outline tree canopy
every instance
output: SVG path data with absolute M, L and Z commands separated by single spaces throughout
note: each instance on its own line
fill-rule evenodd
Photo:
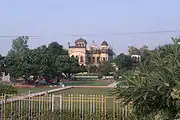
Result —
M 134 65 L 135 65 L 136 62 L 134 58 L 133 59 L 130 55 L 126 55 L 122 53 L 121 54 L 117 56 L 114 60 L 115 64 L 117 65 L 119 69 L 124 70 L 132 70 Z
M 48 45 L 43 45 L 34 49 L 29 49 L 28 46 L 28 41 L 29 37 L 19 37 L 15 39 L 14 39 L 12 44 L 12 48 L 8 54 L 8 55 L 1 59 L 2 58 L 0 55 L 0 65 L 2 70 L 2 67 L 4 71 L 8 72 L 11 76 L 16 77 L 20 77 L 25 76 L 27 77 L 31 75 L 38 76 L 52 77 L 59 76 L 57 77 L 62 77 L 62 73 L 63 73 L 68 76 L 65 77 L 70 77 L 70 74 L 74 74 L 83 70 L 85 70 L 83 66 L 79 66 L 77 59 L 68 56 L 68 54 L 67 50 L 63 48 L 63 46 L 56 42 L 52 42 Z
M 160 117 L 164 120 L 173 120 L 180 117 L 178 115 L 180 112 L 179 106 L 180 100 L 179 98 L 176 98 L 172 95 L 176 92 L 173 91 L 179 91 L 180 87 L 180 83 L 179 79 L 180 75 L 180 43 L 179 45 L 180 39 L 176 38 L 172 38 L 173 44 L 162 46 L 152 51 L 149 51 L 148 62 L 144 61 L 142 61 L 139 67 L 138 72 L 137 70 L 126 72 L 126 73 L 122 75 L 122 79 L 120 81 L 116 90 L 115 94 L 117 98 L 125 98 L 125 103 L 133 102 L 133 116 L 138 116 L 136 117 L 140 120 L 148 119 L 155 120 L 155 117 Z

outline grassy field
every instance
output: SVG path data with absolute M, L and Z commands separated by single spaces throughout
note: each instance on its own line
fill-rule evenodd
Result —
M 57 94 L 62 94 L 66 95 L 71 94 L 78 94 L 93 95 L 105 95 L 110 96 L 112 91 L 115 89 L 111 88 L 72 88 L 70 89 L 69 89 L 61 91 L 60 91 L 53 94 L 59 95 Z
M 112 80 L 93 80 L 89 81 L 85 80 L 80 80 L 82 81 L 68 81 L 64 82 L 65 86 L 107 86 L 112 83 Z M 18 93 L 29 93 L 29 91 L 32 93 L 44 91 L 49 90 L 54 88 L 47 87 L 49 88 L 42 88 L 36 87 L 34 88 L 18 88 Z M 94 91 L 97 91 L 96 88 L 95 89 L 91 90 L 93 89 L 89 89 L 90 91 L 88 92 L 92 93 L 93 92 L 94 94 Z M 80 93 L 81 91 L 82 90 L 74 92 L 77 94 L 82 94 Z M 100 91 L 99 95 L 101 93 Z M 105 91 L 107 91 L 106 89 Z
M 82 81 L 73 81 L 65 82 L 65 86 L 106 86 L 112 83 L 111 81 L 107 81 L 103 80 L 105 81 L 101 80 L 97 80 L 89 81 L 84 80 Z
M 68 81 L 64 82 L 65 86 L 107 86 L 112 83 L 112 80 L 98 80 L 88 81 L 84 80 L 82 81 Z M 82 88 L 75 88 L 72 90 L 62 91 L 66 93 L 79 94 L 86 94 L 86 92 L 89 93 L 94 94 L 98 93 L 97 94 L 107 93 L 109 90 L 110 89 L 100 88 L 86 88 L 88 89 Z M 16 88 L 18 89 L 18 93 L 27 93 L 25 94 L 29 93 L 29 91 L 32 93 L 44 91 L 49 90 L 54 88 L 49 87 L 45 88 L 35 87 L 33 88 Z

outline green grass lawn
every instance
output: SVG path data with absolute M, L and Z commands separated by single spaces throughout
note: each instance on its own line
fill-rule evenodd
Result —
M 105 95 L 110 96 L 112 91 L 115 89 L 111 88 L 72 88 L 70 89 L 65 90 L 57 92 L 53 93 L 57 95 L 59 94 L 63 94 L 65 95 L 72 94 L 78 94 L 93 95 Z
M 106 86 L 110 84 L 110 82 L 104 82 L 96 80 L 97 81 L 73 81 L 65 82 L 65 86 Z
M 64 82 L 65 86 L 106 86 L 110 84 L 112 82 L 105 81 L 107 82 L 101 81 L 97 81 L 99 80 L 93 81 L 89 81 L 83 80 L 85 81 L 72 81 Z M 34 93 L 48 90 L 53 89 L 55 88 L 47 87 L 49 88 L 43 88 L 35 87 L 33 88 L 16 88 L 18 89 L 18 93 L 20 94 L 23 93 L 28 94 L 30 90 L 31 93 Z M 89 93 L 94 93 L 95 91 L 99 91 L 95 88 L 93 89 L 89 89 Z M 78 91 L 79 90 L 75 90 L 76 92 L 73 93 L 80 94 L 84 94 L 79 92 L 81 92 L 81 90 Z M 107 90 L 101 90 L 104 91 L 105 94 Z M 101 92 L 98 93 L 101 94 Z M 73 89 L 72 91 L 74 91 Z

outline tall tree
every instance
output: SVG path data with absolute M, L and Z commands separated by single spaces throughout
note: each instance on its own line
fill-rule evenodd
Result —
M 21 54 L 22 54 L 28 50 L 29 50 L 28 47 L 28 43 L 27 45 L 29 38 L 28 36 L 21 36 L 13 40 L 12 46 L 12 50 L 11 48 L 12 52 L 13 52 L 20 55 Z
M 53 42 L 48 45 L 49 46 L 43 45 L 37 48 L 29 50 L 28 47 L 27 42 L 27 38 L 25 37 L 18 37 L 17 39 L 13 40 L 13 45 L 11 52 L 4 58 L 2 62 L 2 66 L 5 65 L 5 70 L 11 74 L 11 76 L 17 77 L 34 75 L 35 76 L 41 76 L 50 77 L 61 76 L 63 71 L 64 72 L 68 75 L 72 73 L 73 74 L 80 71 L 79 67 L 80 67 L 76 59 L 75 59 L 68 57 L 68 52 L 63 47 L 63 46 L 56 42 Z M 65 56 L 62 59 L 61 56 Z
M 63 72 L 65 74 L 67 78 L 72 78 L 70 77 L 76 73 L 80 72 L 84 72 L 82 71 L 81 70 L 81 66 L 79 66 L 78 61 L 76 58 L 63 55 L 62 56 L 58 56 L 56 59 L 56 62 L 55 63 L 57 67 L 57 71 L 59 75 L 62 75 Z
M 55 55 L 68 55 L 68 54 L 67 50 L 63 49 L 63 46 L 56 42 L 51 42 L 48 47 L 49 54 L 50 53 L 51 53 Z
M 5 71 L 4 66 L 5 68 L 4 63 L 3 61 L 5 57 L 0 54 L 0 73 Z

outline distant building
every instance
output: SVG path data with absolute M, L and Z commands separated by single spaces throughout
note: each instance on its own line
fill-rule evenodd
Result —
M 140 56 L 141 52 L 140 54 L 140 50 L 136 49 L 133 49 L 130 53 L 131 57 L 136 59 L 137 61 L 141 61 L 141 55 Z
M 73 46 L 70 45 L 70 42 L 69 44 L 69 48 L 68 53 L 69 51 L 69 56 L 73 56 L 77 58 L 79 60 L 79 64 L 82 65 L 92 65 L 90 64 L 96 65 L 100 65 L 98 64 L 104 61 L 110 61 L 112 60 L 114 55 L 115 55 L 113 51 L 109 46 L 107 42 L 105 41 L 102 42 L 100 48 L 93 40 L 93 42 L 87 49 L 87 43 L 85 39 L 79 38 L 81 39 L 79 39 L 75 41 L 75 45 Z

